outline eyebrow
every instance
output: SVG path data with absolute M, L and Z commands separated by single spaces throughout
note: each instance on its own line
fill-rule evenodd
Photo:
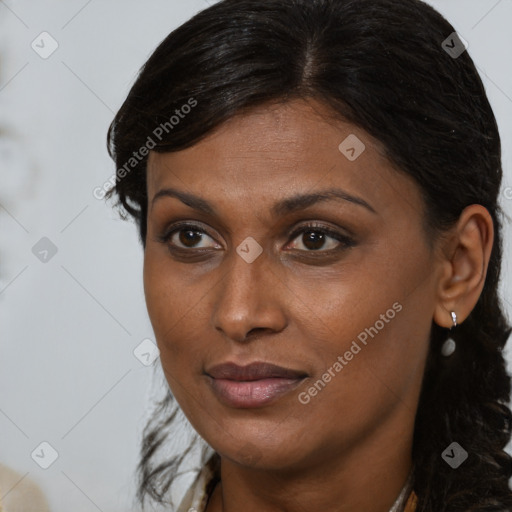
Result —
M 276 216 L 283 216 L 309 207 L 317 203 L 334 200 L 340 200 L 364 207 L 372 213 L 377 214 L 376 210 L 367 202 L 361 198 L 350 194 L 343 190 L 338 188 L 331 188 L 312 193 L 298 194 L 279 201 L 272 206 L 271 213 Z M 158 191 L 154 196 L 151 203 L 151 208 L 160 199 L 166 197 L 173 197 L 178 199 L 183 203 L 191 208 L 209 215 L 216 215 L 216 210 L 209 202 L 195 195 L 172 188 L 166 188 Z

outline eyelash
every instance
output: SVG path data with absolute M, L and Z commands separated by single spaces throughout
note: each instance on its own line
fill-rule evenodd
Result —
M 350 237 L 325 226 L 314 223 L 310 223 L 300 227 L 293 232 L 290 236 L 291 241 L 295 240 L 297 236 L 305 233 L 312 232 L 320 233 L 336 240 L 340 242 L 340 246 L 334 249 L 326 250 L 298 250 L 296 251 L 314 254 L 331 254 L 355 246 L 355 241 Z M 183 231 L 191 231 L 206 235 L 213 239 L 206 231 L 197 224 L 187 223 L 181 223 L 174 226 L 162 235 L 158 237 L 158 241 L 169 246 L 170 250 L 186 252 L 201 251 L 202 253 L 211 249 L 201 248 L 187 248 L 171 245 L 170 240 L 174 234 Z

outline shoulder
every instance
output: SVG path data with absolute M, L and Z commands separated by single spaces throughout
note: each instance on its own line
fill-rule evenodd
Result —
M 8 467 L 0 464 L 0 496 L 4 497 L 0 503 L 0 512 L 13 512 L 25 510 L 33 508 L 39 512 L 48 512 L 49 508 L 45 497 L 38 485 L 27 477 L 20 474 Z

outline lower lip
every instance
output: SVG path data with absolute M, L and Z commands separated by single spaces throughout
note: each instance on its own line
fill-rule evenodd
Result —
M 210 378 L 212 388 L 219 400 L 229 406 L 239 408 L 254 408 L 262 406 L 271 402 L 293 390 L 302 382 L 302 378 L 293 379 L 281 378 L 269 378 L 251 381 L 240 381 Z

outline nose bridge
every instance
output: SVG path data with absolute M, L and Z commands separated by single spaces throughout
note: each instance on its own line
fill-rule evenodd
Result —
M 213 315 L 213 323 L 215 328 L 231 338 L 239 341 L 244 340 L 248 332 L 255 328 L 278 330 L 283 329 L 285 318 L 277 294 L 277 288 L 270 285 L 273 274 L 269 271 L 268 262 L 263 252 L 254 259 L 244 257 L 252 252 L 251 241 L 244 242 L 225 261 L 224 277 L 218 289 L 219 296 L 215 301 Z

